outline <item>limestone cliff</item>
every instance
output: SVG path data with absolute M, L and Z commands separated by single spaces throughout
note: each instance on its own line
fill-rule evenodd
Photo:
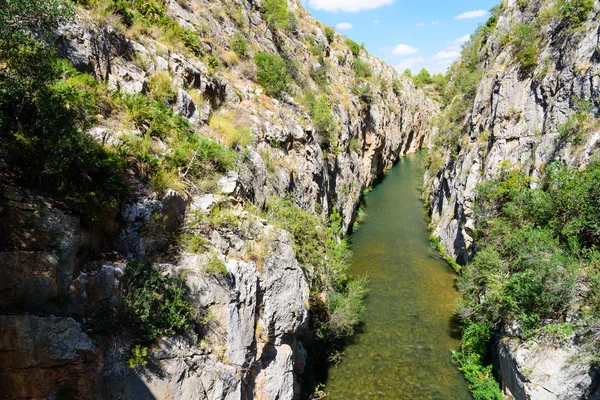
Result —
M 58 52 L 80 71 L 92 74 L 111 92 L 146 95 L 155 77 L 165 76 L 176 96 L 169 106 L 188 121 L 200 135 L 227 143 L 217 120 L 250 133 L 248 143 L 231 146 L 244 157 L 237 167 L 203 186 L 185 176 L 194 160 L 178 174 L 185 186 L 163 191 L 154 191 L 149 178 L 133 168 L 126 179 L 132 190 L 103 225 L 81 224 L 83 214 L 42 193 L 3 181 L 0 199 L 0 224 L 4 233 L 0 240 L 0 347 L 0 398 L 15 399 L 72 396 L 86 398 L 116 398 L 298 399 L 306 355 L 301 339 L 309 335 L 309 274 L 298 261 L 288 233 L 270 225 L 259 213 L 269 196 L 292 197 L 301 208 L 326 219 L 336 208 L 341 215 L 343 231 L 350 231 L 362 191 L 403 155 L 427 145 L 431 119 L 439 108 L 406 78 L 363 50 L 350 49 L 339 34 L 328 32 L 293 0 L 287 4 L 294 17 L 289 30 L 273 29 L 257 1 L 169 0 L 163 4 L 167 19 L 192 32 L 194 50 L 162 41 L 166 37 L 158 27 L 127 26 L 122 15 L 96 7 L 78 8 L 76 21 L 58 28 L 53 39 Z M 92 310 L 117 295 L 128 259 L 151 260 L 162 274 L 184 276 L 194 308 L 203 320 L 203 337 L 191 333 L 161 339 L 150 348 L 151 363 L 146 368 L 128 368 L 129 338 L 118 335 L 104 341 L 94 334 Z M 268 96 L 257 82 L 253 56 L 261 52 L 287 55 L 297 77 L 278 101 Z M 237 225 L 202 227 L 200 236 L 211 251 L 196 255 L 171 240 L 197 216 L 208 215 L 214 208 L 227 209 Z M 142 139 L 144 127 L 133 130 L 121 113 L 99 116 L 97 125 L 88 132 L 100 145 L 118 148 L 134 138 Z M 323 134 L 300 101 L 307 92 L 327 93 L 335 128 L 329 146 L 323 146 Z M 147 144 L 156 157 L 174 154 L 165 141 L 155 137 Z M 248 46 L 244 60 L 232 55 L 232 39 L 241 34 Z M 222 275 L 205 273 L 210 257 L 221 261 L 227 270 Z M 370 78 L 360 80 L 355 71 L 356 59 L 368 67 Z M 249 253 L 263 236 L 269 243 L 258 258 Z M 241 206 L 248 201 L 258 208 L 253 211 Z M 315 71 L 326 71 L 317 84 Z
M 504 168 L 517 168 L 529 176 L 533 187 L 541 183 L 548 165 L 555 161 L 561 161 L 572 167 L 583 168 L 591 162 L 599 160 L 600 132 L 597 118 L 600 104 L 600 42 L 598 17 L 599 3 L 595 1 L 590 13 L 575 28 L 566 17 L 556 18 L 557 6 L 566 2 L 508 0 L 500 5 L 488 26 L 481 46 L 476 49 L 481 58 L 482 77 L 477 86 L 473 102 L 466 105 L 466 118 L 461 122 L 458 139 L 441 152 L 441 167 L 429 170 L 425 178 L 428 202 L 431 208 L 431 222 L 434 235 L 439 237 L 448 254 L 463 264 L 471 259 L 477 245 L 473 240 L 476 188 L 479 183 L 499 177 Z M 576 345 L 568 343 L 521 342 L 508 338 L 519 335 L 507 328 L 501 334 L 503 338 L 496 346 L 498 361 L 496 366 L 506 395 L 521 399 L 561 399 L 590 398 L 595 374 Z M 517 28 L 526 33 L 528 26 L 533 28 L 530 42 L 521 43 L 522 49 L 535 41 L 533 59 L 518 60 L 520 47 L 511 38 Z M 568 129 L 579 116 L 584 123 L 577 126 L 577 137 Z M 453 133 L 441 131 L 439 138 L 450 137 Z

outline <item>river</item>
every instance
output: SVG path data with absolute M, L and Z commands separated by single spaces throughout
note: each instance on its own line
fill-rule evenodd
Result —
M 362 330 L 345 350 L 345 355 L 341 363 L 330 368 L 325 390 L 330 400 L 401 399 L 471 399 L 466 382 L 451 361 L 451 349 L 458 349 L 459 341 L 451 324 L 451 319 L 459 294 L 455 287 L 455 272 L 429 247 L 427 224 L 422 203 L 419 198 L 418 187 L 422 179 L 417 155 L 408 155 L 386 174 L 385 180 L 366 196 L 368 219 L 350 238 L 354 254 L 350 272 L 356 276 L 368 274 L 370 281 Z

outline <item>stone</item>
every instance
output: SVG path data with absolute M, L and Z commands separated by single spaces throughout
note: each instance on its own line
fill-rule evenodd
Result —
M 39 317 L 31 315 L 20 315 L 18 316 L 0 316 L 0 377 L 0 391 L 2 398 L 44 398 L 54 393 L 61 386 L 71 382 L 80 393 L 88 392 L 98 379 L 95 375 L 97 350 L 93 342 L 81 329 L 78 323 L 70 318 L 48 317 Z

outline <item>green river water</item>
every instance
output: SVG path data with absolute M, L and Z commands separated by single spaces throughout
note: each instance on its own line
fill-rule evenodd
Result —
M 351 237 L 353 255 L 351 273 L 356 276 L 368 274 L 370 281 L 363 330 L 347 348 L 342 363 L 330 368 L 325 390 L 330 400 L 401 399 L 471 399 L 465 379 L 451 363 L 451 349 L 458 349 L 459 341 L 450 322 L 459 295 L 455 287 L 455 273 L 429 246 L 427 225 L 423 205 L 419 198 L 418 187 L 422 179 L 417 155 L 408 155 L 386 174 L 386 178 L 366 198 L 368 219 Z

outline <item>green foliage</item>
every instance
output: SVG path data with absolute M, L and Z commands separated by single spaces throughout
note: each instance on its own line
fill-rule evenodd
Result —
M 227 276 L 228 272 L 225 262 L 221 261 L 215 254 L 211 254 L 206 263 L 204 271 L 208 274 L 223 276 Z
M 202 236 L 198 234 L 186 233 L 181 236 L 181 241 L 186 251 L 197 254 L 202 254 L 207 250 L 209 246 L 209 242 Z
M 263 52 L 257 54 L 254 59 L 257 67 L 257 81 L 264 87 L 268 94 L 276 98 L 281 98 L 284 92 L 288 90 L 289 78 L 285 61 L 278 55 L 274 55 Z
M 194 132 L 188 121 L 182 117 L 172 112 L 170 106 L 142 95 L 121 94 L 115 98 L 116 106 L 122 109 L 132 126 L 141 131 L 143 135 L 137 136 L 132 135 L 125 138 L 125 143 L 120 149 L 122 156 L 132 161 L 142 175 L 147 175 L 150 179 L 152 188 L 159 193 L 164 193 L 167 189 L 182 190 L 183 186 L 180 179 L 180 173 L 186 174 L 188 178 L 210 178 L 212 174 L 225 172 L 233 168 L 238 157 L 235 153 L 223 145 Z M 165 155 L 159 147 L 154 145 L 156 138 L 160 138 L 171 150 Z
M 547 325 L 543 327 L 543 332 L 548 335 L 557 340 L 563 341 L 571 337 L 574 333 L 573 323 L 567 323 L 555 324 Z
M 442 94 L 445 90 L 450 80 L 450 76 L 449 74 L 445 74 L 437 73 L 439 74 L 434 74 L 432 77 L 432 82 L 434 87 L 438 93 Z
M 323 94 L 315 101 L 310 109 L 310 114 L 314 125 L 319 136 L 319 143 L 323 149 L 327 149 L 335 145 L 336 139 L 337 128 L 329 99 L 327 95 Z
M 561 17 L 569 23 L 572 27 L 576 27 L 587 21 L 588 18 L 594 7 L 594 0 L 563 0 L 560 9 Z
M 523 11 L 529 6 L 530 0 L 517 0 L 517 5 L 521 11 Z
M 363 47 L 355 42 L 348 38 L 345 41 L 346 46 L 348 47 L 355 58 L 360 56 L 361 50 L 363 50 Z
M 190 327 L 191 307 L 187 300 L 187 290 L 182 279 L 165 276 L 147 264 L 134 261 L 130 261 L 127 266 L 122 284 L 124 293 L 122 306 L 123 318 L 131 329 L 135 332 L 138 339 L 143 342 L 150 342 L 162 336 L 172 335 Z
M 350 147 L 349 145 L 350 152 L 354 152 L 359 153 L 362 148 L 362 147 L 358 138 L 354 137 L 350 139 Z
M 291 233 L 297 259 L 303 266 L 311 272 L 312 287 L 324 289 L 336 289 L 344 285 L 349 280 L 346 274 L 347 268 L 347 261 L 351 255 L 346 241 L 340 239 L 341 231 L 341 221 L 337 213 L 332 214 L 332 220 L 327 227 L 319 217 L 311 213 L 304 211 L 290 201 L 273 197 L 268 200 L 268 217 L 271 222 Z
M 139 367 L 143 367 L 147 365 L 150 361 L 150 357 L 148 354 L 148 348 L 139 345 L 135 345 L 131 350 L 131 355 L 127 362 L 128 366 L 133 369 Z
M 355 327 L 360 323 L 360 318 L 364 308 L 364 299 L 368 291 L 367 289 L 368 279 L 365 277 L 350 280 L 347 284 L 344 292 L 334 292 L 328 297 L 327 306 L 330 313 L 328 322 L 326 326 L 327 334 L 337 338 L 349 337 L 353 335 Z
M 598 298 L 595 289 L 584 294 L 583 298 L 575 296 L 576 282 L 582 279 L 589 279 L 589 287 L 597 288 L 595 278 L 598 274 L 598 250 L 600 243 L 600 164 L 593 164 L 581 172 L 556 163 L 549 166 L 547 179 L 541 187 L 534 189 L 529 188 L 529 179 L 521 172 L 505 167 L 498 179 L 481 184 L 477 189 L 475 238 L 480 248 L 473 261 L 463 268 L 458 285 L 464 297 L 464 304 L 457 310 L 463 325 L 462 353 L 456 358 L 467 379 L 472 383 L 471 373 L 479 374 L 487 369 L 488 358 L 481 350 L 473 351 L 477 356 L 470 355 L 471 348 L 485 348 L 490 339 L 485 335 L 474 335 L 473 331 L 482 332 L 484 327 L 496 327 L 508 322 L 515 322 L 521 329 L 521 337 L 525 339 L 541 334 L 561 341 L 573 335 L 574 325 L 562 322 L 576 302 L 582 302 L 575 308 L 584 308 L 595 314 L 588 319 L 596 322 L 600 316 L 600 310 L 594 305 Z
M 504 398 L 500 389 L 500 385 L 495 380 L 492 371 L 492 365 L 484 366 L 489 357 L 488 350 L 494 333 L 488 325 L 480 323 L 474 323 L 466 327 L 463 331 L 460 352 L 453 352 L 453 361 L 464 375 L 469 384 L 469 388 L 475 400 L 501 400 Z
M 328 70 L 324 61 L 317 66 L 311 65 L 310 74 L 311 78 L 322 88 L 326 88 L 329 83 Z
M 515 55 L 520 64 L 520 69 L 523 74 L 529 75 L 537 68 L 538 62 L 538 48 L 540 40 L 537 36 L 537 32 L 539 31 L 539 26 L 527 24 L 520 24 L 515 26 L 512 33 L 514 37 L 512 43 L 516 51 Z
M 287 31 L 290 27 L 290 12 L 288 12 L 287 0 L 265 0 L 262 4 L 261 13 L 266 21 L 270 28 L 278 30 L 282 30 Z
M 268 200 L 268 219 L 275 225 L 291 233 L 295 252 L 297 259 L 309 273 L 312 300 L 315 304 L 315 328 L 318 334 L 318 338 L 326 343 L 341 340 L 352 335 L 356 326 L 360 320 L 360 315 L 363 309 L 363 300 L 366 293 L 367 278 L 352 279 L 347 276 L 348 261 L 351 254 L 346 240 L 342 238 L 343 234 L 341 227 L 341 217 L 334 208 L 327 226 L 318 216 L 301 209 L 288 200 L 273 197 Z M 320 294 L 324 291 L 328 293 L 327 303 L 321 304 Z
M 423 67 L 417 75 L 413 77 L 413 81 L 414 81 L 416 87 L 421 88 L 427 85 L 429 85 L 433 83 L 433 81 L 430 74 L 428 70 L 424 68 Z
M 403 73 L 403 76 L 412 77 L 412 71 L 408 68 L 406 68 Z
M 323 59 L 324 55 L 324 49 L 322 45 L 316 42 L 314 38 L 310 35 L 307 39 L 308 47 L 312 55 L 320 59 Z
M 392 82 L 392 89 L 396 96 L 401 96 L 403 87 L 401 81 L 398 79 L 394 79 Z
M 169 73 L 165 71 L 160 71 L 151 77 L 149 82 L 148 87 L 150 93 L 150 97 L 159 102 L 170 104 L 175 100 L 176 94 L 173 81 Z
M 372 76 L 372 71 L 368 63 L 359 58 L 355 58 L 353 64 L 353 68 L 355 73 L 358 78 L 367 78 Z
M 243 58 L 247 58 L 248 48 L 248 43 L 246 37 L 242 33 L 238 31 L 232 37 L 230 43 L 231 48 L 239 57 Z
M 132 122 L 135 128 L 150 136 L 161 138 L 165 138 L 175 131 L 184 131 L 189 132 L 191 128 L 188 122 L 183 118 L 173 113 L 170 108 L 166 106 L 165 102 L 155 100 L 150 97 L 142 95 L 134 95 L 125 93 L 116 99 L 117 104 L 123 107 L 126 113 L 126 117 Z M 158 96 L 161 97 L 165 94 L 159 93 Z
M 72 20 L 74 13 L 74 8 L 72 2 L 65 0 L 48 0 L 44 1 L 32 0 L 12 0 L 3 3 L 0 9 L 0 34 L 3 40 L 2 47 L 17 43 L 18 37 L 19 39 L 30 35 L 22 29 L 33 28 L 39 29 L 44 32 L 48 32 L 60 24 Z
M 370 84 L 368 82 L 364 82 L 364 83 L 353 86 L 351 90 L 352 94 L 358 96 L 362 104 L 366 106 L 372 104 L 375 98 L 375 94 L 374 94 Z
M 107 97 L 104 91 L 91 76 L 77 72 L 65 62 L 57 59 L 53 50 L 45 42 L 38 40 L 29 32 L 20 29 L 37 27 L 42 33 L 73 17 L 73 6 L 69 3 L 57 0 L 45 2 L 23 0 L 7 3 L 0 11 L 0 30 L 2 37 L 0 44 L 0 146 L 0 162 L 19 184 L 57 195 L 75 208 L 86 211 L 83 215 L 85 221 L 101 219 L 115 206 L 126 190 L 118 176 L 123 164 L 117 155 L 103 148 L 84 132 L 94 124 L 94 116 L 100 113 L 100 104 Z
M 331 27 L 330 26 L 326 26 L 324 30 L 324 33 L 327 39 L 329 44 L 332 44 L 335 38 L 335 30 Z
M 431 248 L 437 251 L 441 257 L 445 259 L 447 262 L 457 273 L 461 271 L 461 266 L 451 257 L 445 251 L 444 247 L 441 243 L 441 239 L 437 236 L 431 235 L 429 238 L 429 243 Z
M 161 38 L 168 42 L 175 44 L 181 43 L 195 54 L 200 56 L 201 50 L 197 32 L 184 27 L 172 19 L 167 14 L 165 4 L 161 1 L 157 2 L 153 0 L 146 1 L 142 0 L 126 1 L 128 0 L 112 0 L 112 11 L 121 17 L 124 24 L 128 27 L 130 27 L 137 23 L 145 28 L 153 26 L 159 26 L 162 35 Z M 98 0 L 89 0 L 86 5 L 92 5 Z
M 585 113 L 578 112 L 568 117 L 566 121 L 558 125 L 557 128 L 560 135 L 561 140 L 567 142 L 569 141 L 575 144 L 578 144 L 582 142 L 584 138 L 584 133 L 587 133 L 588 129 L 586 126 L 588 122 L 590 117 Z

